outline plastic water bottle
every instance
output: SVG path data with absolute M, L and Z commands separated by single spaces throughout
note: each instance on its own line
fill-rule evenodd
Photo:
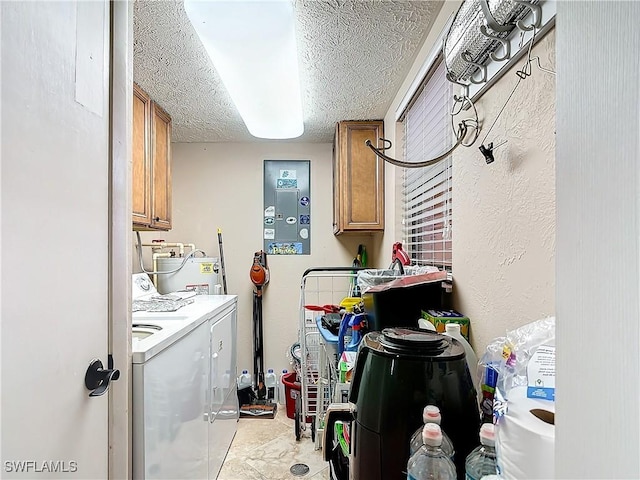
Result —
M 265 386 L 267 390 L 267 399 L 272 401 L 276 399 L 277 377 L 273 369 L 268 369 L 265 378 Z
M 407 465 L 407 480 L 456 480 L 456 468 L 454 464 L 451 460 L 441 449 L 442 439 L 442 433 L 439 425 L 434 423 L 428 423 L 423 426 L 422 435 L 424 445 L 415 453 L 410 458 Z
M 237 382 L 238 386 L 238 390 L 241 390 L 250 387 L 252 387 L 252 377 L 248 370 L 243 370 L 241 375 L 238 378 Z
M 480 430 L 480 437 L 481 445 L 477 447 L 467 456 L 465 464 L 466 480 L 479 480 L 484 477 L 497 474 L 496 462 L 495 439 L 495 428 L 493 424 L 485 423 Z
M 428 405 L 424 407 L 423 414 L 423 420 L 424 424 L 433 423 L 440 425 L 441 421 L 441 414 L 439 408 L 433 405 Z M 423 425 L 411 436 L 410 448 L 410 455 L 412 455 L 422 447 L 423 443 L 422 433 L 423 431 Z M 455 452 L 453 444 L 445 432 L 441 430 L 442 436 L 442 441 L 441 448 L 445 454 L 453 461 Z
M 288 374 L 288 370 L 287 369 L 283 369 L 281 374 L 279 383 L 278 384 L 278 390 L 277 399 L 278 403 L 282 405 L 286 405 L 286 396 L 285 391 L 286 393 L 285 386 L 283 380 L 286 375 Z

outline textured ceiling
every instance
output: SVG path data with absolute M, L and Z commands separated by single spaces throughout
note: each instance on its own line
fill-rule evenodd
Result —
M 442 4 L 440 1 L 352 0 L 295 0 L 296 24 L 303 95 L 305 133 L 293 142 L 332 142 L 335 122 L 342 120 L 382 119 L 407 73 Z M 137 0 L 134 5 L 134 80 L 171 115 L 173 122 L 173 142 L 245 142 L 258 140 L 249 134 L 185 13 L 182 1 L 155 1 Z

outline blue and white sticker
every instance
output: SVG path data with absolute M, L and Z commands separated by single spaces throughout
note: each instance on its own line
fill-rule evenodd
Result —
M 297 188 L 297 179 L 283 178 L 281 178 L 277 180 L 277 188 L 280 189 L 292 188 L 293 189 Z
M 276 220 L 272 217 L 265 217 L 264 220 L 264 224 L 267 225 L 274 225 L 275 221 Z
M 299 234 L 302 239 L 306 239 L 309 237 L 309 233 L 307 228 L 302 228 L 299 233 Z
M 527 395 L 528 398 L 537 398 L 555 401 L 555 346 L 540 345 L 530 359 L 527 366 L 527 378 L 528 382 Z
M 298 222 L 302 225 L 309 225 L 310 223 L 310 215 L 300 215 L 300 222 Z
M 308 206 L 310 202 L 310 201 L 309 197 L 305 196 L 304 196 L 300 198 L 300 205 L 303 206 Z
M 265 208 L 264 212 L 264 216 L 267 217 L 274 217 L 275 215 L 275 206 L 269 206 Z

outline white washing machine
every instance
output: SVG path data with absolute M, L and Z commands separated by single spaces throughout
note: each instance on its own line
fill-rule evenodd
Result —
M 237 295 L 197 295 L 189 298 L 176 311 L 137 311 L 133 313 L 133 369 L 133 479 L 216 479 L 235 433 L 239 414 L 236 386 L 236 327 Z M 136 300 L 147 300 L 159 295 L 145 274 L 135 274 L 133 281 L 134 306 L 141 306 Z

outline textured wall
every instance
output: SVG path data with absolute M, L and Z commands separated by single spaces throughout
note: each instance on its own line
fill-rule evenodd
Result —
M 521 82 L 486 140 L 496 145 L 505 139 L 509 142 L 495 150 L 495 162 L 487 166 L 478 148 L 518 79 L 514 71 L 524 64 L 523 59 L 503 77 L 476 103 L 484 129 L 472 148 L 460 148 L 454 153 L 453 168 L 454 204 L 453 209 L 453 263 L 455 303 L 457 308 L 471 318 L 471 341 L 480 357 L 490 340 L 518 326 L 555 313 L 555 77 L 534 67 L 531 76 Z M 551 31 L 533 50 L 533 55 L 539 55 L 543 66 L 555 66 L 555 31 Z
M 228 293 L 238 294 L 238 368 L 252 370 L 252 296 L 253 286 L 249 278 L 254 252 L 263 248 L 262 234 L 263 224 L 263 163 L 264 159 L 283 160 L 311 160 L 311 255 L 268 257 L 271 279 L 265 290 L 263 304 L 265 360 L 265 368 L 289 368 L 286 353 L 298 337 L 299 292 L 302 274 L 307 268 L 325 266 L 350 266 L 360 242 L 366 244 L 370 264 L 377 261 L 378 236 L 347 236 L 333 237 L 332 228 L 332 144 L 293 144 L 262 142 L 249 144 L 173 143 L 173 229 L 169 232 L 140 232 L 143 243 L 155 238 L 162 238 L 169 242 L 194 243 L 210 256 L 219 256 L 217 228 L 222 228 Z M 150 269 L 149 251 L 146 251 L 146 267 Z M 134 260 L 133 270 L 138 272 L 140 268 Z

